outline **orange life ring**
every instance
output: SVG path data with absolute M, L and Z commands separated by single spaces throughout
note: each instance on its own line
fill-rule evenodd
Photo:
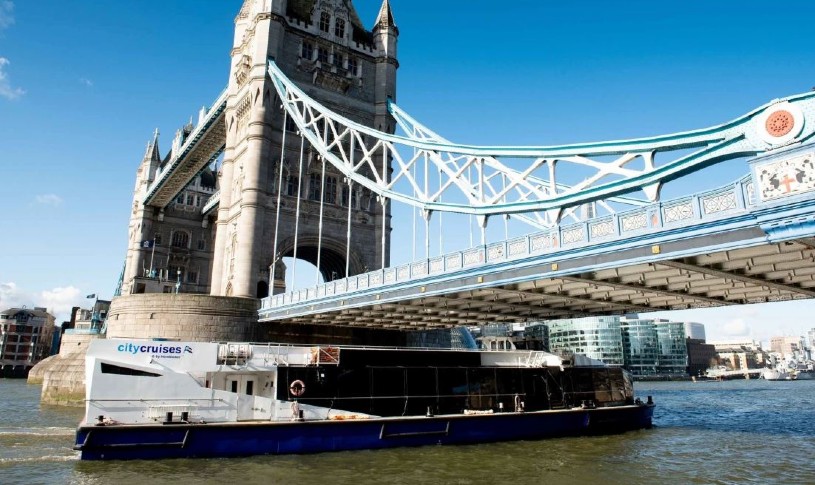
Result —
M 296 397 L 302 396 L 305 392 L 306 388 L 304 383 L 300 380 L 294 380 L 290 385 L 289 389 L 291 394 Z

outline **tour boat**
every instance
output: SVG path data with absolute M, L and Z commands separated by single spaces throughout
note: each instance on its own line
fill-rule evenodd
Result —
M 564 360 L 547 352 L 375 348 L 120 340 L 96 340 L 91 343 L 86 358 L 86 414 L 78 428 L 75 445 L 83 460 L 106 460 L 243 456 L 265 454 L 290 454 L 444 444 L 463 444 L 622 432 L 651 427 L 654 404 L 650 395 L 645 402 L 635 398 L 629 373 L 577 354 Z

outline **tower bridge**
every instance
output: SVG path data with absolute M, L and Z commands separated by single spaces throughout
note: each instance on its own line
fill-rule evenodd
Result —
M 208 109 L 201 109 L 196 125 L 180 130 L 167 157 L 159 157 L 156 137 L 139 171 L 123 293 L 138 293 L 154 247 L 143 243 L 164 234 L 165 266 L 176 270 L 182 292 L 262 299 L 259 317 L 263 324 L 318 324 L 409 329 L 707 307 L 815 297 L 815 170 L 812 163 L 815 108 L 815 92 L 775 100 L 721 125 L 680 133 L 630 140 L 534 147 L 466 145 L 452 142 L 417 120 L 396 103 L 397 29 L 389 2 L 385 0 L 371 31 L 364 28 L 349 0 L 310 2 L 247 0 L 237 17 L 229 84 Z M 731 159 L 749 159 L 727 186 L 662 201 L 663 186 Z M 189 214 L 178 216 L 176 202 L 199 173 L 223 156 L 215 190 Z M 392 224 L 409 224 L 409 220 L 394 220 L 394 206 L 406 207 L 413 216 L 412 238 L 397 244 L 402 254 L 413 248 L 409 263 L 390 265 Z M 284 280 L 282 257 L 310 261 L 319 271 L 313 285 Z M 469 243 L 450 252 L 450 233 L 478 227 Z M 505 225 L 505 238 L 494 237 L 495 225 Z M 438 237 L 440 251 L 430 251 Z

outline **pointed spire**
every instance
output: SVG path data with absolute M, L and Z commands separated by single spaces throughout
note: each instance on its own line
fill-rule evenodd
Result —
M 384 0 L 382 4 L 378 15 L 376 20 L 375 25 L 381 27 L 390 27 L 397 28 L 394 19 L 389 0 Z
M 147 148 L 145 155 L 145 160 L 149 160 L 154 162 L 158 162 L 161 160 L 158 145 L 159 131 L 156 127 L 152 141 L 148 143 Z

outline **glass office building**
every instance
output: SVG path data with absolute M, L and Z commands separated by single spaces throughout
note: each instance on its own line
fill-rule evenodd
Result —
M 665 320 L 654 320 L 653 324 L 656 329 L 659 346 L 659 360 L 658 373 L 662 375 L 685 375 L 687 367 L 687 347 L 684 324 L 680 322 L 673 322 Z
M 554 353 L 570 353 L 583 354 L 591 358 L 600 360 L 611 366 L 623 366 L 625 362 L 621 334 L 621 316 L 600 316 L 574 319 L 551 320 L 547 322 L 549 334 L 549 350 Z
M 652 319 L 637 319 L 625 318 L 620 321 L 624 352 L 625 368 L 636 376 L 650 376 L 658 374 L 659 360 L 660 355 L 657 329 Z

